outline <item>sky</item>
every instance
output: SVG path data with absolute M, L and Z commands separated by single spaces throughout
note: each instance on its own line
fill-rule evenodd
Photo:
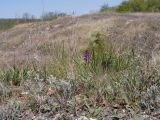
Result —
M 65 12 L 69 14 L 73 13 L 73 10 L 76 15 L 80 15 L 92 12 L 98 11 L 102 5 L 108 3 L 109 6 L 115 6 L 121 3 L 123 1 L 121 0 L 0 0 L 0 18 L 16 18 L 20 17 L 25 13 L 27 12 L 28 13 L 36 16 L 39 17 L 41 16 L 43 12 L 55 12 L 53 11 Z

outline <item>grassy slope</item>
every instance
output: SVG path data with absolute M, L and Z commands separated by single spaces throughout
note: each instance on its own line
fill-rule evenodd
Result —
M 158 66 L 159 58 L 159 48 L 160 30 L 159 23 L 160 14 L 95 14 L 75 17 L 60 18 L 56 20 L 48 22 L 42 22 L 19 25 L 9 30 L 0 32 L 1 47 L 0 48 L 2 57 L 1 64 L 9 65 L 14 63 L 22 66 L 22 70 L 15 67 L 15 66 L 7 71 L 4 70 L 0 71 L 0 75 L 2 82 L 0 82 L 0 103 L 4 109 L 0 109 L 0 118 L 13 118 L 17 119 L 17 115 L 21 115 L 23 119 L 27 119 L 42 117 L 46 118 L 51 117 L 56 117 L 56 115 L 60 114 L 57 118 L 61 119 L 65 118 L 74 119 L 83 115 L 100 119 L 104 118 L 111 119 L 116 119 L 120 118 L 129 119 L 143 119 L 139 117 L 143 117 L 152 114 L 152 118 L 159 115 L 159 86 L 160 71 Z M 102 36 L 100 38 L 100 45 L 102 42 L 102 49 L 95 49 L 94 54 L 95 57 L 91 58 L 89 63 L 85 64 L 82 59 L 79 51 L 87 49 L 89 42 L 91 51 L 94 46 L 94 40 L 97 39 L 90 36 L 95 32 L 101 32 L 107 36 L 112 45 L 115 45 L 115 50 L 112 50 L 112 46 L 108 43 L 108 48 L 103 48 L 105 42 Z M 27 68 L 23 68 L 24 62 L 31 62 L 33 59 L 38 65 L 33 64 Z M 52 63 L 39 68 L 40 64 L 49 62 L 52 59 Z M 129 51 L 122 50 L 120 53 L 114 52 L 128 47 Z M 100 68 L 108 66 L 106 71 Z M 130 53 L 132 47 L 135 50 Z M 10 81 L 7 86 L 6 81 Z M 9 110 L 12 114 L 7 114 Z M 104 61 L 110 63 L 107 65 Z M 11 101 L 6 104 L 7 100 Z M 15 85 L 19 85 L 20 82 L 20 86 L 13 86 Z
M 2 64 L 8 63 L 12 63 L 13 55 L 14 50 L 17 61 L 23 60 L 31 56 L 30 58 L 37 56 L 44 58 L 44 57 L 50 48 L 45 47 L 45 44 L 50 44 L 50 47 L 52 47 L 54 42 L 64 42 L 65 45 L 73 48 L 84 49 L 88 42 L 91 35 L 95 32 L 100 32 L 106 35 L 108 39 L 114 42 L 119 46 L 127 45 L 131 47 L 140 47 L 144 53 L 151 55 L 153 50 L 153 52 L 157 52 L 159 47 L 159 37 L 160 39 L 159 32 L 160 28 L 159 26 L 160 20 L 159 22 L 160 14 L 96 14 L 94 15 L 88 15 L 77 17 L 60 18 L 60 19 L 49 22 L 40 23 L 42 22 L 19 25 L 9 30 L 4 31 L 0 31 L 0 55 L 4 57 L 0 60 Z

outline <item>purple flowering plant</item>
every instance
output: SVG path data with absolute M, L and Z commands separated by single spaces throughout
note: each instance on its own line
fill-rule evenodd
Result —
M 85 50 L 83 53 L 83 59 L 86 64 L 88 62 L 90 58 L 90 54 L 88 50 Z

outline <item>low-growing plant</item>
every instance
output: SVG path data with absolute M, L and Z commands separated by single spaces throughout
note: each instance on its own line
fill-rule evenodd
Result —
M 17 120 L 21 118 L 22 116 L 22 115 L 24 108 L 23 103 L 22 103 L 19 101 L 13 101 L 9 102 L 6 106 L 0 106 L 1 107 L 0 112 L 0 119 L 3 120 Z

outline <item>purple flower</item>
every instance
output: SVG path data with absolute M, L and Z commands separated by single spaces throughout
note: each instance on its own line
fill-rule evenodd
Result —
M 88 62 L 90 58 L 90 55 L 87 49 L 85 52 L 84 50 L 83 56 L 83 60 L 86 62 Z

